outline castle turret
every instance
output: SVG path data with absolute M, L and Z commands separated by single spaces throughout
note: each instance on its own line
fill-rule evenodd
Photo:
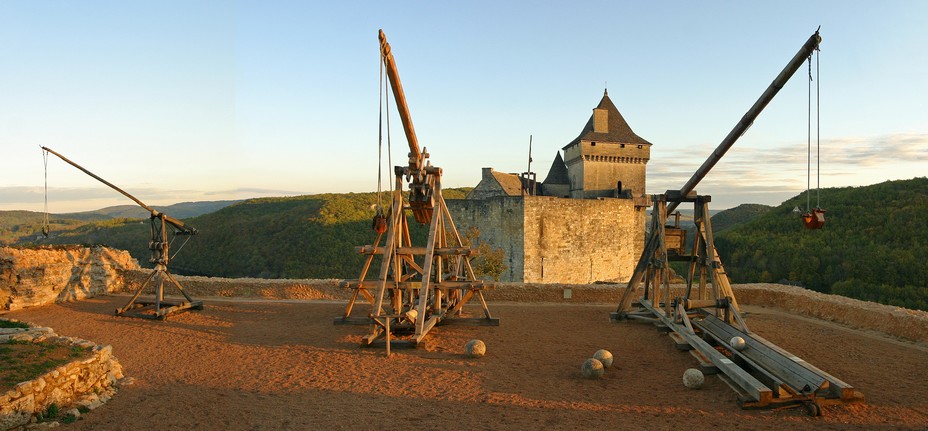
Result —
M 580 135 L 563 148 L 566 167 L 570 185 L 570 197 L 581 198 L 640 196 L 645 193 L 646 179 L 646 165 L 650 158 L 650 143 L 634 133 L 608 96 L 608 92 L 604 90 L 604 95 L 598 106 L 593 109 L 593 113 Z

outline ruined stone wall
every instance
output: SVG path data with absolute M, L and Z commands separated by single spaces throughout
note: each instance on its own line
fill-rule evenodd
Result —
M 0 430 L 14 429 L 27 425 L 45 412 L 53 404 L 60 408 L 59 418 L 69 415 L 75 417 L 80 416 L 80 409 L 92 410 L 106 402 L 116 392 L 118 384 L 124 377 L 121 365 L 113 355 L 111 346 L 102 346 L 86 340 L 56 335 L 51 328 L 39 327 L 32 327 L 24 329 L 14 328 L 0 330 L 0 341 L 5 342 L 9 339 L 27 343 L 43 342 L 75 347 L 84 351 L 83 357 L 53 369 L 29 381 L 19 383 L 10 390 L 0 394 Z
M 500 277 L 500 281 L 521 281 L 523 270 L 523 225 L 524 221 L 523 212 L 523 197 L 496 196 L 484 199 L 450 200 L 446 201 L 456 226 L 461 235 L 465 235 L 472 228 L 477 228 L 479 235 L 478 241 L 487 242 L 494 248 L 499 248 L 504 252 L 507 269 Z
M 644 245 L 645 210 L 635 208 L 634 201 L 626 199 L 566 199 L 546 197 L 526 197 L 524 208 L 525 225 L 523 257 L 523 281 L 527 283 L 590 283 L 599 281 L 624 282 L 630 278 Z
M 130 256 L 128 252 L 100 246 L 44 246 L 46 247 L 26 248 L 0 247 L 0 309 L 11 310 L 50 303 L 82 299 L 111 291 L 122 283 L 122 270 L 139 269 L 137 261 Z

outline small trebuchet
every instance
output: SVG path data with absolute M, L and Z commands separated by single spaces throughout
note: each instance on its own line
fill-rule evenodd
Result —
M 145 204 L 135 197 L 58 153 L 46 147 L 41 147 L 44 151 L 55 155 L 65 162 L 80 170 L 127 197 L 143 208 L 150 212 L 150 235 L 149 247 L 152 256 L 149 263 L 154 264 L 154 269 L 135 293 L 126 305 L 116 310 L 115 315 L 126 315 L 143 318 L 163 320 L 170 314 L 188 309 L 203 309 L 203 301 L 195 301 L 191 297 L 168 271 L 168 265 L 171 258 L 170 253 L 170 246 L 171 242 L 168 237 L 169 226 L 173 228 L 175 236 L 184 236 L 188 239 L 199 232 L 196 229 Z M 186 301 L 177 301 L 164 298 L 164 291 L 165 281 L 169 282 L 182 294 Z M 154 297 L 150 299 L 138 299 L 148 284 L 154 280 Z

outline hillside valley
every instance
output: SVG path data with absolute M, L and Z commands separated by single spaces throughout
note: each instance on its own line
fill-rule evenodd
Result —
M 928 311 L 928 266 L 919 260 L 928 250 L 928 178 L 907 179 L 866 186 L 823 189 L 820 193 L 827 220 L 822 230 L 805 230 L 794 208 L 804 206 L 807 197 L 802 193 L 774 207 L 747 204 L 713 214 L 712 221 L 721 259 L 734 283 L 779 282 L 803 286 L 818 291 Z M 172 246 L 173 253 L 179 251 L 171 266 L 179 274 L 227 277 L 288 278 L 355 278 L 363 261 L 353 248 L 375 240 L 369 222 L 378 199 L 377 193 L 352 193 L 252 199 L 223 206 L 217 210 L 184 219 L 201 232 L 183 246 L 184 238 L 177 238 Z M 31 213 L 37 221 L 17 212 L 19 244 L 104 244 L 129 251 L 144 266 L 148 266 L 148 218 L 113 218 L 79 221 L 53 217 L 51 238 L 40 237 L 41 214 Z M 469 189 L 446 189 L 446 199 L 463 198 Z M 424 237 L 426 229 L 412 222 L 413 234 Z M 4 214 L 1 233 L 11 232 Z M 683 226 L 691 225 L 684 213 Z

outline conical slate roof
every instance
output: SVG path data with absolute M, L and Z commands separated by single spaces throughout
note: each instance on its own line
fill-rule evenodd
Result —
M 604 133 L 598 133 L 594 132 L 594 120 L 595 114 L 591 116 L 589 120 L 578 137 L 565 146 L 564 149 L 582 140 L 610 142 L 629 144 L 642 144 L 651 145 L 651 143 L 640 137 L 633 132 L 621 114 L 608 96 L 608 92 L 604 90 L 604 95 L 596 109 L 606 109 L 608 112 L 608 132 Z
M 559 151 L 555 159 L 550 168 L 546 178 L 543 182 L 543 184 L 569 184 L 569 180 L 567 168 Z

